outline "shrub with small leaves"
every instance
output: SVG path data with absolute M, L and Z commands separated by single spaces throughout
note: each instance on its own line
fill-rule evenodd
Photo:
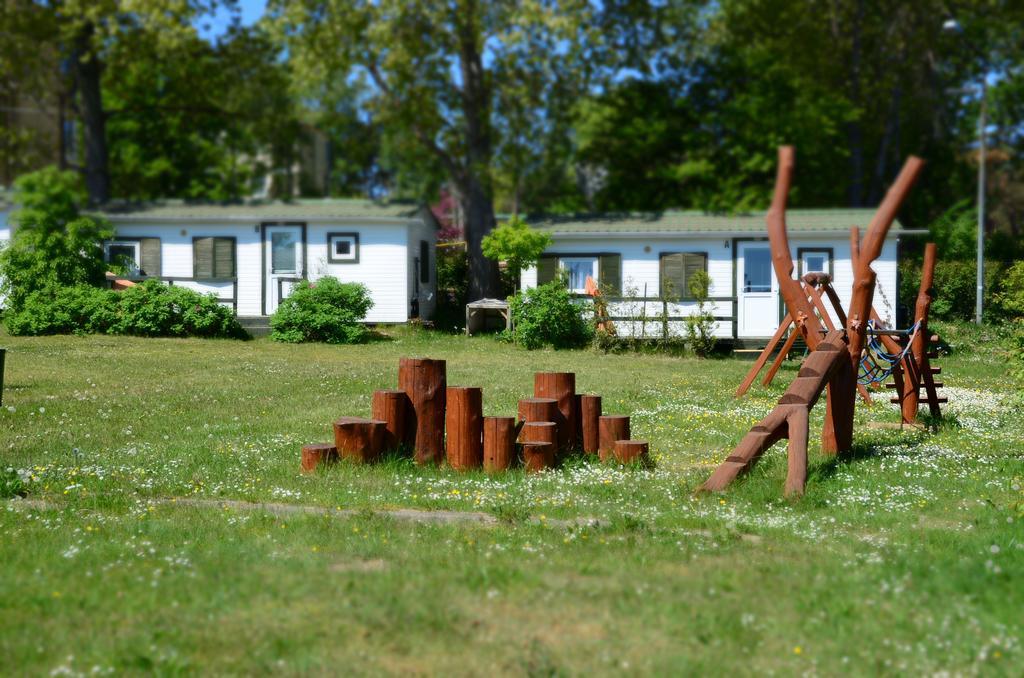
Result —
M 593 328 L 584 316 L 585 306 L 575 303 L 563 280 L 556 280 L 538 287 L 520 291 L 510 299 L 510 310 L 514 326 L 513 335 L 516 342 L 529 350 L 549 346 L 556 348 L 574 348 L 584 346 L 592 340 Z
M 369 334 L 363 322 L 373 303 L 365 286 L 357 283 L 343 283 L 332 277 L 323 277 L 314 282 L 304 281 L 298 284 L 290 296 L 281 302 L 271 319 L 271 336 L 272 340 L 292 343 L 311 342 L 321 342 L 337 344 L 349 344 L 363 342 Z
M 183 287 L 171 287 L 152 278 L 121 292 L 85 285 L 40 290 L 29 295 L 21 309 L 7 314 L 4 320 L 11 335 L 36 335 L 101 333 L 146 336 L 243 338 L 247 336 L 231 309 L 221 305 L 212 295 L 203 295 Z
M 73 334 L 108 333 L 116 320 L 118 299 L 117 294 L 111 290 L 85 285 L 51 288 L 33 292 L 27 296 L 19 309 L 12 310 L 5 315 L 4 322 L 10 334 L 29 336 Z

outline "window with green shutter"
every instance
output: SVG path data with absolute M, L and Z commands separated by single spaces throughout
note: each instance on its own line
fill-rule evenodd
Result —
M 598 260 L 598 270 L 599 278 L 598 282 L 602 293 L 609 296 L 617 296 L 621 295 L 622 283 L 622 276 L 621 255 L 616 253 L 600 254 Z
M 193 258 L 194 268 L 193 277 L 199 279 L 235 278 L 235 266 L 236 258 L 235 254 L 236 244 L 235 238 L 223 237 L 199 237 L 193 239 Z
M 537 268 L 537 286 L 542 285 L 553 281 L 557 275 L 558 265 L 558 259 L 557 255 L 543 255 L 538 259 Z
M 663 253 L 660 257 L 660 274 L 661 296 L 669 298 L 677 298 L 683 300 L 691 300 L 695 297 L 690 293 L 689 284 L 694 274 L 700 271 L 707 272 L 707 253 Z

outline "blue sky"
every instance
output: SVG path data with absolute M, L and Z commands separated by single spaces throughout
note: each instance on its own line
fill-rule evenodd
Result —
M 212 17 L 204 17 L 196 23 L 200 33 L 203 37 L 212 40 L 222 35 L 230 24 L 231 14 L 222 8 Z M 243 25 L 250 25 L 256 22 L 264 13 L 266 6 L 266 0 L 239 0 L 239 6 L 241 18 Z

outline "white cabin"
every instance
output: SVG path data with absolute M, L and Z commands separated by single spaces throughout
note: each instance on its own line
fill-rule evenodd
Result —
M 155 277 L 173 285 L 183 285 L 203 293 L 213 293 L 241 317 L 270 316 L 298 282 L 332 275 L 343 282 L 364 283 L 374 303 L 365 320 L 370 323 L 403 323 L 414 317 L 431 318 L 436 300 L 435 252 L 437 224 L 428 210 L 405 204 L 379 204 L 363 200 L 301 200 L 287 203 L 273 202 L 215 205 L 174 203 L 106 209 L 102 213 L 116 228 L 116 239 L 104 245 L 109 260 L 127 261 L 140 277 Z
M 716 318 L 715 336 L 741 344 L 762 342 L 774 333 L 786 313 L 771 260 L 764 213 L 731 216 L 682 211 L 660 213 L 551 218 L 531 221 L 533 227 L 550 234 L 554 240 L 536 267 L 523 270 L 521 283 L 525 289 L 552 279 L 559 268 L 564 270 L 574 291 L 583 293 L 587 276 L 593 277 L 608 294 L 609 313 L 620 335 L 659 337 L 666 316 L 671 335 L 684 332 L 684 319 L 696 310 L 697 303 L 688 292 L 688 280 L 695 270 L 706 270 L 711 280 L 708 308 Z M 792 209 L 787 212 L 788 234 L 797 278 L 811 271 L 831 274 L 834 288 L 846 308 L 851 297 L 853 276 L 850 258 L 850 227 L 859 226 L 862 238 L 875 211 L 871 209 Z M 894 324 L 897 314 L 897 257 L 900 236 L 912 233 L 895 222 L 874 265 L 877 281 L 874 304 L 882 319 Z

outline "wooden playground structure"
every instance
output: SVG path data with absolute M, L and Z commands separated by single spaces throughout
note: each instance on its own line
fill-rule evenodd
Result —
M 944 384 L 934 381 L 934 375 L 941 374 L 941 367 L 931 367 L 930 360 L 938 356 L 931 346 L 939 341 L 939 336 L 928 333 L 928 318 L 931 304 L 935 297 L 933 286 L 936 246 L 929 242 L 925 247 L 921 281 L 914 311 L 915 323 L 906 330 L 884 328 L 877 311 L 872 307 L 867 331 L 866 344 L 859 367 L 857 389 L 864 402 L 871 403 L 870 387 L 884 386 L 897 392 L 890 402 L 900 404 L 903 423 L 911 425 L 916 422 L 920 403 L 928 403 L 932 417 L 941 416 L 940 404 L 947 402 L 947 398 L 938 396 L 937 391 Z M 736 398 L 745 395 L 775 350 L 782 343 L 762 381 L 763 386 L 769 386 L 801 334 L 791 314 L 787 313 L 775 334 L 758 357 L 736 391 Z M 848 323 L 845 311 L 832 285 L 830 275 L 820 272 L 812 272 L 803 276 L 800 283 L 808 303 L 812 305 L 819 320 L 828 331 L 836 331 L 833 313 L 842 327 Z M 854 268 L 859 244 L 859 230 L 855 226 L 851 230 L 851 250 L 854 254 Z M 826 298 L 831 308 L 831 315 L 824 302 Z M 919 397 L 923 388 L 926 398 Z M 893 383 L 884 383 L 891 376 Z
M 309 473 L 321 465 L 343 458 L 360 464 L 379 460 L 384 453 L 400 450 L 410 451 L 417 464 L 447 464 L 457 472 L 480 468 L 491 474 L 521 465 L 529 473 L 553 467 L 560 457 L 578 450 L 606 461 L 649 463 L 649 443 L 630 439 L 630 416 L 602 414 L 602 400 L 600 395 L 577 394 L 574 372 L 539 372 L 534 375 L 534 396 L 519 400 L 517 416 L 483 416 L 483 393 L 480 387 L 447 386 L 445 360 L 404 358 L 399 361 L 398 389 L 373 392 L 370 418 L 343 417 L 333 422 L 334 442 L 303 445 L 301 452 L 301 471 Z
M 939 404 L 946 401 L 935 393 L 941 385 L 932 379 L 941 369 L 931 367 L 929 360 L 935 356 L 928 345 L 938 340 L 928 333 L 928 313 L 935 293 L 932 288 L 936 251 L 933 243 L 926 247 L 923 275 L 915 308 L 915 324 L 906 331 L 884 329 L 872 304 L 876 278 L 871 264 L 878 258 L 885 236 L 923 166 L 923 160 L 909 157 L 872 220 L 862 241 L 858 228 L 851 229 L 854 284 L 849 309 L 844 309 L 826 274 L 812 273 L 796 281 L 787 232 L 785 213 L 794 167 L 794 148 L 779 148 L 779 158 L 772 204 L 766 218 L 773 264 L 788 314 L 737 390 L 736 396 L 745 394 L 789 328 L 793 328 L 763 381 L 770 384 L 797 337 L 802 338 L 809 350 L 796 377 L 770 414 L 753 427 L 700 488 L 709 491 L 722 491 L 742 472 L 750 468 L 770 446 L 783 439 L 788 439 L 788 466 L 785 495 L 802 495 L 806 483 L 809 412 L 826 391 L 826 413 L 820 448 L 828 455 L 848 451 L 852 444 L 854 411 L 857 395 L 869 401 L 867 386 L 881 383 L 891 375 L 897 394 L 891 401 L 900 403 L 904 423 L 915 422 L 920 402 L 926 402 L 934 416 L 940 415 Z M 834 323 L 822 298 L 827 299 L 840 323 Z

